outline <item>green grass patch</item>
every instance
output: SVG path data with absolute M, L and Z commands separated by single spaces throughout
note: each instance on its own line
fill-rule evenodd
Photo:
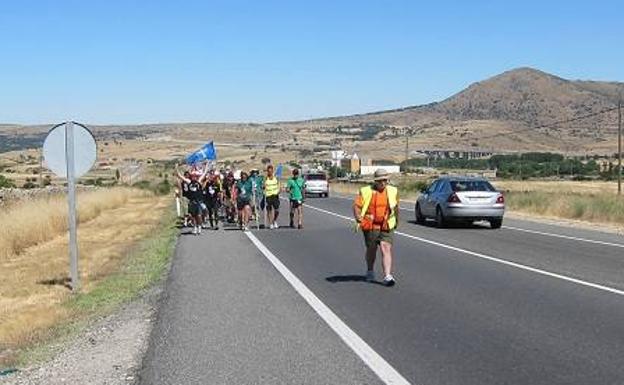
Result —
M 160 278 L 165 270 L 173 253 L 176 236 L 178 231 L 175 225 L 174 215 L 172 211 L 168 211 L 157 231 L 148 238 L 140 243 L 127 259 L 127 262 L 120 271 L 109 276 L 98 283 L 96 287 L 87 293 L 75 295 L 67 304 L 72 310 L 91 313 L 104 311 L 136 298 L 142 291 Z

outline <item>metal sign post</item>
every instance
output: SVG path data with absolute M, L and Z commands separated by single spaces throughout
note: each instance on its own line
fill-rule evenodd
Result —
M 70 267 L 71 287 L 74 292 L 78 291 L 80 286 L 80 281 L 78 265 L 77 229 L 76 220 L 76 206 L 75 177 L 74 142 L 74 126 L 72 121 L 66 123 L 65 130 L 65 150 L 68 186 L 68 205 L 69 213 L 68 217 L 69 225 L 69 243 Z
M 97 154 L 97 147 L 95 139 L 91 132 L 81 124 L 70 121 L 54 126 L 49 132 L 44 142 L 43 151 L 46 164 L 56 175 L 67 178 L 68 196 L 68 210 L 70 273 L 72 291 L 77 292 L 80 287 L 80 282 L 78 258 L 77 233 L 76 190 L 76 179 L 88 172 L 94 164 Z

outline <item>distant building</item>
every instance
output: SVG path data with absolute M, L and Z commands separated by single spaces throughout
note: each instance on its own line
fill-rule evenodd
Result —
M 400 166 L 396 165 L 378 165 L 372 166 L 362 165 L 360 169 L 360 174 L 363 176 L 373 175 L 377 170 L 382 169 L 386 171 L 391 174 L 401 173 L 400 172 Z
M 461 150 L 439 149 L 425 149 L 421 150 L 416 150 L 411 153 L 414 157 L 419 158 L 447 159 L 475 159 L 488 158 L 493 155 L 492 151 L 476 149 L 472 150 Z
M 334 150 L 330 151 L 331 160 L 330 161 L 332 166 L 339 167 L 341 167 L 341 161 L 347 157 L 347 155 L 346 151 L 342 150 Z
M 352 156 L 348 157 L 345 158 L 341 160 L 339 167 L 346 171 L 348 173 L 354 174 L 358 174 L 360 171 L 361 163 L 359 158 L 357 154 L 355 152 Z

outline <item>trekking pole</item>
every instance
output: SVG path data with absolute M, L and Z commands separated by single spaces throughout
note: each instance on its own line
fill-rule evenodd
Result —
M 254 188 L 254 192 L 255 200 L 254 198 L 255 206 L 254 208 L 257 231 L 258 230 L 260 229 L 260 216 L 258 211 L 260 207 L 258 200 L 258 195 L 257 197 L 256 193 Z

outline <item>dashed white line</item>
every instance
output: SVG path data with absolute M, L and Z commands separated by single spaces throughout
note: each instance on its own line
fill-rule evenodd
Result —
M 382 357 L 375 351 L 347 325 L 326 305 L 296 276 L 259 240 L 250 232 L 245 232 L 247 236 L 258 249 L 273 265 L 277 270 L 286 280 L 312 308 L 328 325 L 362 360 L 385 384 L 410 384 L 407 380 Z
M 624 291 L 610 287 L 590 282 L 567 276 L 540 269 L 517 263 L 494 257 L 464 249 L 438 242 L 415 236 L 402 232 L 396 231 L 395 234 L 402 236 L 425 243 L 440 247 L 457 252 L 466 254 L 486 260 L 509 266 L 543 275 L 588 287 L 608 292 L 619 295 L 624 296 Z M 316 207 L 308 205 L 305 207 L 333 216 L 353 222 L 353 218 L 349 217 Z
M 553 237 L 570 240 L 580 241 L 589 243 L 615 247 L 624 248 L 624 244 L 615 243 L 603 241 L 594 240 L 585 238 L 569 236 L 566 235 L 544 232 L 514 227 L 512 226 L 503 226 L 504 229 L 506 229 L 534 234 Z

